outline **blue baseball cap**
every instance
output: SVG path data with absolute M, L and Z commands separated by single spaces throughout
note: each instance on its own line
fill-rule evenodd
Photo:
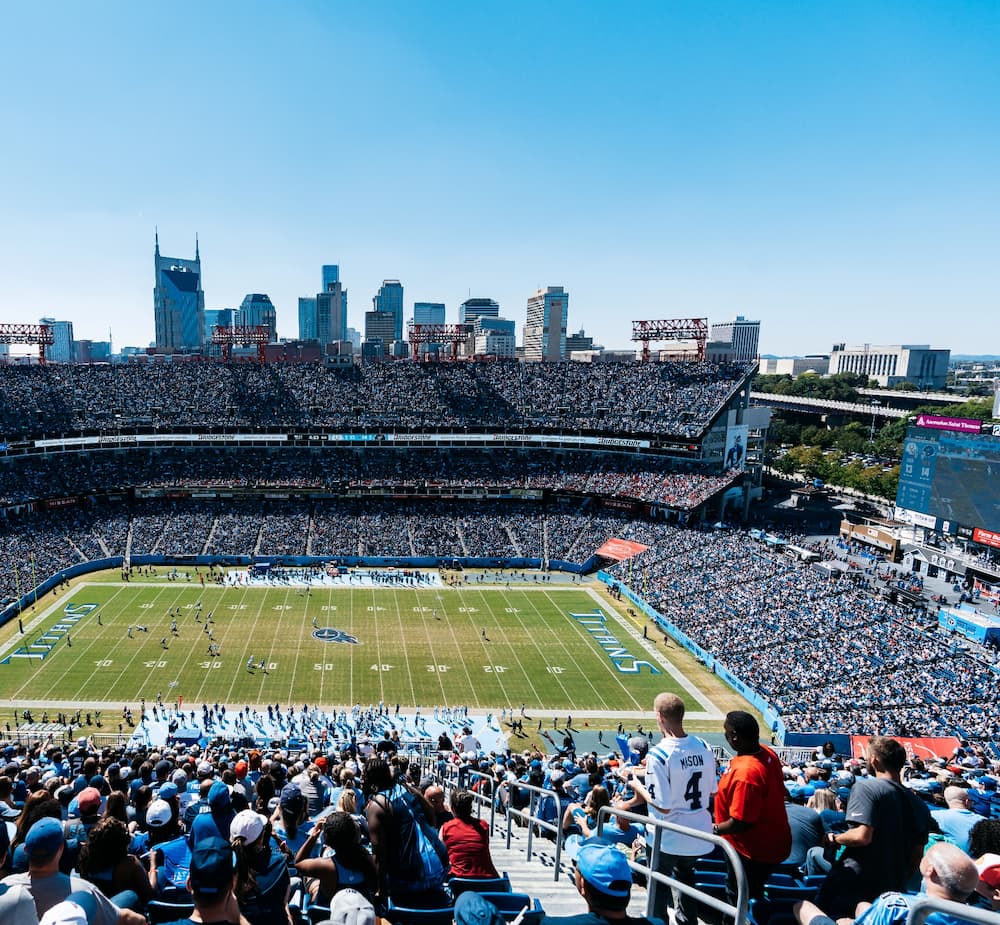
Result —
M 214 895 L 222 893 L 232 881 L 234 874 L 234 853 L 230 844 L 218 837 L 208 837 L 196 843 L 192 850 L 189 871 L 189 875 L 193 892 L 201 894 Z
M 29 830 L 25 839 L 25 851 L 31 860 L 44 861 L 52 857 L 64 843 L 63 827 L 61 821 L 50 817 L 45 817 L 36 821 Z
M 455 901 L 454 910 L 455 925 L 504 925 L 505 919 L 495 905 L 473 890 L 464 890 Z
M 632 884 L 632 873 L 625 855 L 609 844 L 585 844 L 580 850 L 577 856 L 577 865 L 583 879 L 593 888 L 606 895 L 619 898 L 629 896 Z
M 164 800 L 172 799 L 178 795 L 178 789 L 176 784 L 170 783 L 164 783 L 158 791 L 159 799 Z
M 210 788 L 207 798 L 210 807 L 215 810 L 222 810 L 229 809 L 231 804 L 230 792 L 226 784 L 221 781 L 216 781 Z

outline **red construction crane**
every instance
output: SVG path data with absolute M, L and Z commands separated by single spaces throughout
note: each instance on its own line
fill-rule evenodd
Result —
M 650 362 L 650 349 L 649 345 L 651 341 L 676 341 L 695 340 L 698 360 L 704 360 L 708 333 L 707 318 L 695 318 L 692 319 L 644 320 L 632 321 L 633 331 L 631 341 L 642 342 L 642 363 Z
M 54 333 L 50 325 L 42 324 L 0 323 L 0 343 L 9 344 L 23 344 L 38 345 L 39 351 L 39 363 L 43 366 L 46 362 L 45 348 L 54 344 Z
M 450 346 L 449 359 L 454 360 L 458 359 L 458 347 L 467 341 L 472 329 L 470 324 L 421 324 L 410 322 L 408 328 L 409 341 L 412 347 L 412 357 L 415 362 L 419 359 L 419 346 L 427 344 L 445 344 Z
M 232 345 L 257 345 L 257 360 L 263 365 L 265 361 L 265 347 L 269 342 L 269 332 L 266 326 L 236 326 L 230 327 L 217 325 L 212 327 L 212 344 L 221 345 L 223 362 L 227 362 L 231 359 Z

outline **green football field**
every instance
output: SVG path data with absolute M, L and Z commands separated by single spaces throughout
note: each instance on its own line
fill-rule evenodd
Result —
M 373 587 L 323 588 L 205 587 L 160 579 L 148 582 L 88 581 L 25 622 L 28 632 L 5 646 L 4 658 L 18 645 L 45 637 L 52 648 L 44 659 L 14 657 L 0 667 L 0 687 L 6 700 L 23 703 L 134 704 L 141 698 L 190 703 L 343 705 L 384 703 L 413 706 L 460 705 L 493 711 L 506 707 L 575 711 L 648 712 L 653 696 L 664 689 L 682 693 L 682 683 L 606 603 L 583 588 L 462 586 L 426 589 Z M 203 623 L 195 622 L 200 600 L 202 616 L 213 613 L 212 632 L 222 654 L 211 658 Z M 172 634 L 169 610 L 179 607 L 178 633 Z M 706 707 L 692 701 L 690 688 L 685 696 L 693 710 Z M 249 658 L 266 669 L 246 670 Z M 71 626 L 66 613 L 77 615 Z

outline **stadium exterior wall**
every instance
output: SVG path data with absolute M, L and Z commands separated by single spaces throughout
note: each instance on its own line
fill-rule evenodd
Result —
M 728 670 L 714 655 L 697 644 L 671 622 L 665 618 L 620 581 L 602 570 L 597 573 L 597 577 L 609 587 L 618 590 L 644 613 L 653 619 L 657 626 L 690 652 L 716 675 L 754 706 L 761 714 L 775 740 L 780 744 L 785 744 L 786 734 L 784 724 L 780 716 L 761 694 Z

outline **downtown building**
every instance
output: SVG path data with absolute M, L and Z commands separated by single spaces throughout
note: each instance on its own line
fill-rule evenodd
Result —
M 299 297 L 298 302 L 298 336 L 300 341 L 316 341 L 324 347 L 333 343 L 349 340 L 347 324 L 347 305 L 348 293 L 340 278 L 338 265 L 322 265 L 322 290 L 313 297 Z
M 243 327 L 264 327 L 268 333 L 268 343 L 277 343 L 276 316 L 276 310 L 267 293 L 252 293 L 246 295 L 236 313 L 236 325 Z
M 732 362 L 747 362 L 757 360 L 759 345 L 760 322 L 748 320 L 742 316 L 738 316 L 732 321 L 711 325 L 711 333 L 710 340 L 715 347 L 714 354 Z
M 161 256 L 157 234 L 155 240 L 154 265 L 154 313 L 155 347 L 158 352 L 201 352 L 206 342 L 205 303 L 201 271 L 199 246 L 197 240 L 194 260 Z
M 565 349 L 568 311 L 568 294 L 562 286 L 548 286 L 537 290 L 527 301 L 527 316 L 524 332 L 524 352 L 523 359 L 527 362 L 558 362 L 567 358 Z
M 76 359 L 76 353 L 72 321 L 60 321 L 50 317 L 39 318 L 40 323 L 46 325 L 51 329 L 54 339 L 53 344 L 46 348 L 46 358 L 48 362 L 65 363 L 73 363 Z
M 403 287 L 399 280 L 384 280 L 377 293 L 373 298 L 373 312 L 393 315 L 393 333 L 389 341 L 403 341 Z

